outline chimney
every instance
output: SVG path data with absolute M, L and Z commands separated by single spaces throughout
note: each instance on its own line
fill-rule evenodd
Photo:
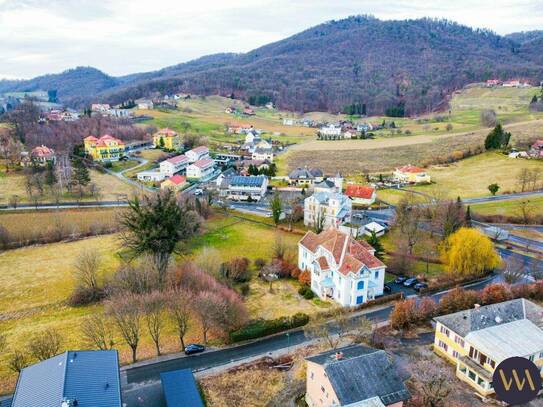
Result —
M 480 309 L 481 305 L 479 304 L 474 304 L 474 309 L 476 310 Z
M 338 360 L 344 359 L 343 358 L 343 353 L 339 351 L 338 350 L 335 354 L 335 359 Z

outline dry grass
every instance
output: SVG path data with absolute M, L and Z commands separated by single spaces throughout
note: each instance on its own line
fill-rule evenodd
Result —
M 529 201 L 528 211 L 531 216 L 539 216 L 543 215 L 543 197 L 531 197 L 527 199 L 516 199 L 478 204 L 471 205 L 472 212 L 481 215 L 490 215 L 513 216 L 522 217 L 522 207 L 521 202 Z

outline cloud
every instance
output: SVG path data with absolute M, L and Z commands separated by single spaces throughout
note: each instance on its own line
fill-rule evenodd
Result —
M 425 17 L 446 18 L 474 27 L 488 28 L 503 33 L 541 28 L 543 6 L 539 0 L 480 0 L 476 2 L 465 0 L 435 0 L 431 3 L 419 0 L 345 0 L 333 2 L 326 0 L 207 0 L 189 1 L 167 0 L 103 0 L 99 2 L 90 0 L 0 0 L 0 54 L 2 58 L 0 77 L 18 77 L 25 78 L 78 66 L 94 66 L 112 75 L 119 75 L 157 69 L 212 53 L 223 52 L 245 52 L 270 42 L 276 41 L 325 21 L 360 14 L 372 14 L 381 19 L 400 19 Z

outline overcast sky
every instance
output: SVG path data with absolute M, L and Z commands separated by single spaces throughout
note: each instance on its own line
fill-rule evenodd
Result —
M 52 73 L 78 66 L 92 66 L 112 75 L 118 75 L 153 70 L 216 52 L 245 52 L 265 44 L 282 39 L 302 30 L 331 19 L 338 19 L 357 14 L 372 14 L 381 19 L 402 19 L 429 16 L 449 19 L 474 27 L 488 28 L 502 34 L 543 28 L 543 0 L 379 0 L 116 0 L 0 0 L 0 78 L 28 78 L 46 73 Z

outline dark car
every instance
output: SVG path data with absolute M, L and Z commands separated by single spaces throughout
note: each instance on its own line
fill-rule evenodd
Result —
M 403 284 L 406 287 L 411 287 L 418 283 L 419 281 L 415 278 L 410 278 L 406 280 L 405 280 Z
M 383 289 L 385 293 L 389 293 L 393 290 L 392 289 L 390 286 L 391 285 L 385 284 L 384 285 Z
M 197 344 L 190 344 L 186 346 L 184 351 L 186 355 L 189 355 L 204 352 L 205 350 L 205 346 Z
M 407 279 L 407 277 L 405 276 L 398 276 L 394 281 L 394 283 L 399 284 L 400 284 L 404 283 Z
M 421 291 L 420 290 L 428 288 L 428 284 L 424 282 L 420 282 L 416 284 L 412 287 L 417 291 Z

